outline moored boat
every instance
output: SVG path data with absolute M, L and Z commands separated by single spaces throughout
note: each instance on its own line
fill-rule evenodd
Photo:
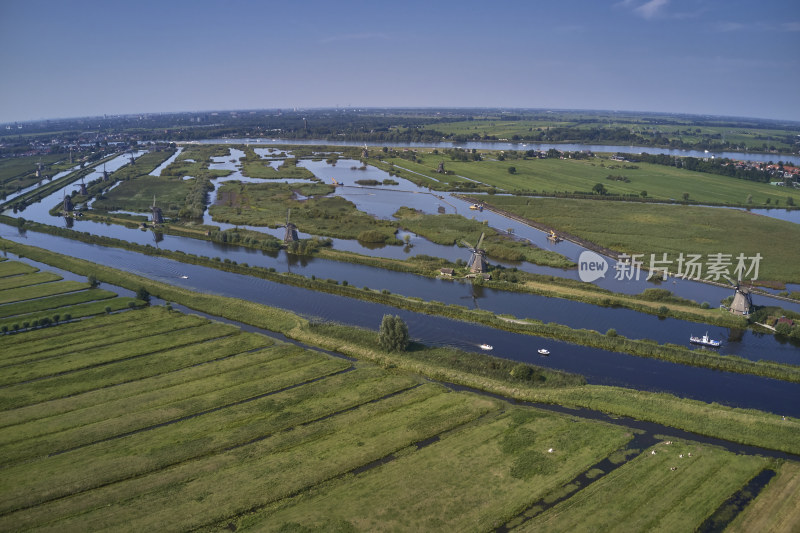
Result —
M 690 336 L 690 343 L 695 344 L 706 346 L 717 347 L 721 346 L 721 341 L 712 339 L 708 336 L 708 332 L 701 337 Z
M 489 351 L 493 349 L 493 346 L 486 344 L 482 344 L 478 346 L 483 350 Z
M 537 350 L 540 355 L 546 356 L 550 354 L 550 351 L 546 349 L 542 348 Z

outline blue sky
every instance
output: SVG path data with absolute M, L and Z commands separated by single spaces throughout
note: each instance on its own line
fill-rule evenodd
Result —
M 655 111 L 800 120 L 800 2 L 796 0 L 708 0 L 416 1 L 252 1 L 238 0 L 90 1 L 0 0 L 0 122 L 103 114 L 301 107 L 513 107 Z

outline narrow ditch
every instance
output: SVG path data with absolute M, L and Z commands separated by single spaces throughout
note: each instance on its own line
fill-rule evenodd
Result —
M 755 476 L 718 507 L 715 512 L 704 521 L 696 530 L 699 533 L 716 533 L 724 531 L 727 527 L 761 492 L 769 482 L 777 473 L 771 469 L 764 469 Z

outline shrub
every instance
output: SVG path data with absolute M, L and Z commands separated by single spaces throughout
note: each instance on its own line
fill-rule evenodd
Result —
M 110 306 L 106 306 L 105 308 L 105 312 L 108 314 L 110 314 L 112 310 Z
M 607 330 L 606 335 L 608 337 L 617 337 L 618 335 L 617 331 L 613 328 L 611 328 Z

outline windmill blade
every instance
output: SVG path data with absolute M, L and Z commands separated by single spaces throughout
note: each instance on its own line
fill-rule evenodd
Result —
M 735 282 L 728 276 L 724 274 L 721 275 L 734 287 L 737 287 L 739 284 Z
M 485 234 L 483 233 L 481 233 L 481 235 L 475 248 L 478 249 L 480 248 L 484 239 Z
M 470 249 L 474 249 L 472 245 L 465 240 L 462 239 L 461 242 L 464 246 Z

